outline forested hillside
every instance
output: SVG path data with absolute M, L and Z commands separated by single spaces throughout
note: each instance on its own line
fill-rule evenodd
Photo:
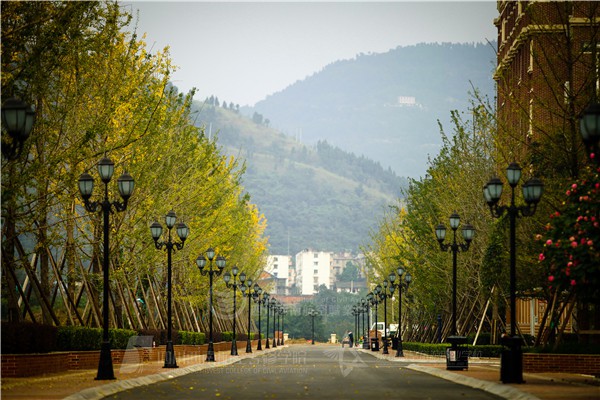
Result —
M 495 61 L 495 44 L 424 44 L 397 48 L 381 54 L 360 54 L 355 59 L 335 61 L 310 77 L 296 83 L 256 104 L 255 108 L 241 110 L 249 115 L 257 113 L 269 121 L 272 126 L 309 144 L 325 140 L 345 150 L 380 162 L 386 169 L 389 165 L 399 176 L 418 177 L 424 175 L 428 156 L 437 154 L 441 145 L 438 121 L 447 129 L 450 124 L 450 114 L 452 110 L 468 111 L 470 95 L 474 88 L 480 91 L 482 96 L 493 98 L 494 84 L 492 77 Z
M 356 250 L 368 235 L 369 230 L 376 225 L 376 216 L 399 195 L 401 188 L 406 182 L 374 161 L 348 153 L 325 142 L 320 142 L 313 146 L 307 146 L 286 135 L 267 126 L 264 121 L 256 121 L 241 115 L 235 108 L 203 102 L 194 104 L 198 113 L 197 123 L 205 125 L 207 135 L 218 135 L 218 142 L 225 152 L 245 160 L 246 171 L 243 177 L 243 184 L 252 201 L 266 217 L 271 254 L 291 254 L 308 247 L 324 250 Z

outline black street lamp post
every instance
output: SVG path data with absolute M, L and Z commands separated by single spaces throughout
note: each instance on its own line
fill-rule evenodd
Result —
M 450 217 L 450 226 L 453 231 L 453 242 L 448 244 L 443 243 L 446 236 L 446 228 L 444 224 L 439 224 L 436 228 L 435 233 L 441 249 L 443 251 L 451 251 L 453 256 L 453 282 L 452 305 L 452 335 L 457 336 L 456 313 L 457 272 L 457 253 L 461 251 L 464 252 L 468 250 L 474 235 L 475 231 L 471 224 L 464 224 L 462 230 L 462 235 L 465 243 L 458 243 L 456 239 L 456 232 L 460 223 L 460 218 L 457 213 L 453 213 Z
M 172 251 L 175 249 L 180 250 L 184 247 L 184 243 L 189 234 L 189 229 L 185 223 L 181 222 L 177 224 L 176 231 L 181 241 L 177 242 L 172 241 L 171 231 L 176 222 L 176 213 L 172 210 L 166 214 L 165 221 L 168 231 L 167 241 L 163 242 L 159 240 L 162 235 L 163 228 L 161 224 L 156 221 L 151 224 L 150 228 L 152 237 L 154 241 L 156 249 L 160 250 L 165 246 L 167 253 L 167 270 L 168 274 L 167 281 L 168 319 L 167 330 L 167 338 L 164 368 L 177 368 L 176 358 L 172 341 Z
M 276 309 L 277 313 L 277 331 L 279 332 L 277 336 L 277 344 L 282 346 L 281 339 L 283 333 L 280 322 L 281 322 L 281 317 L 283 308 L 281 303 L 279 302 L 277 305 Z
M 24 143 L 31 133 L 35 120 L 35 112 L 31 106 L 17 98 L 11 97 L 2 104 L 1 113 L 2 125 L 8 134 L 9 140 L 2 140 L 1 150 L 4 157 L 8 160 L 15 160 L 22 152 Z
M 374 289 L 372 293 L 368 293 L 372 296 L 367 296 L 371 298 L 370 299 L 371 305 L 375 307 L 374 323 L 375 329 L 375 338 L 377 341 L 379 340 L 378 335 L 377 325 L 378 319 L 378 305 L 381 301 L 379 297 L 379 295 L 381 292 L 381 286 L 378 284 Z M 370 326 L 368 329 L 370 330 Z M 370 325 L 373 326 L 373 324 Z
M 240 276 L 240 280 L 241 284 L 240 289 L 242 292 L 242 296 L 246 296 L 248 299 L 248 327 L 247 334 L 246 353 L 252 353 L 251 341 L 250 337 L 251 333 L 251 308 L 253 296 L 253 283 L 252 279 L 246 279 L 246 273 L 241 273 Z
M 224 257 L 220 255 L 218 255 L 215 262 L 218 269 L 213 270 L 213 261 L 215 257 L 215 253 L 214 249 L 210 248 L 206 251 L 206 257 L 202 254 L 195 260 L 200 272 L 204 276 L 209 275 L 209 339 L 206 362 L 215 362 L 214 352 L 213 335 L 213 276 L 219 276 L 225 267 L 226 261 Z M 207 263 L 209 264 L 209 270 L 204 269 Z
M 392 271 L 388 277 L 392 283 L 392 287 L 397 287 L 399 296 L 398 301 L 398 330 L 397 334 L 398 338 L 397 346 L 396 357 L 404 357 L 402 343 L 402 290 L 403 288 L 407 291 L 412 280 L 412 275 L 408 272 L 404 275 L 404 284 L 402 281 L 402 277 L 405 272 L 404 268 L 400 265 L 396 270 L 398 278 L 398 283 L 394 284 L 396 276 Z
M 587 152 L 591 160 L 596 164 L 600 163 L 600 108 L 600 104 L 594 101 L 583 112 L 580 119 L 580 132 Z
M 522 192 L 526 205 L 520 206 L 515 205 L 515 189 L 521 179 L 521 169 L 519 165 L 513 162 L 508 167 L 506 171 L 507 180 L 511 188 L 511 200 L 509 206 L 502 206 L 498 204 L 502 193 L 503 183 L 499 178 L 492 178 L 484 187 L 484 196 L 493 216 L 499 218 L 505 214 L 509 214 L 510 224 L 510 301 L 511 331 L 510 336 L 504 342 L 511 351 L 502 351 L 501 364 L 501 380 L 505 383 L 523 383 L 522 372 L 522 359 L 521 340 L 516 334 L 517 319 L 516 314 L 516 219 L 521 216 L 526 217 L 534 215 L 543 192 L 544 185 L 539 179 L 535 178 L 530 179 L 522 185 Z
M 308 314 L 311 318 L 311 326 L 312 336 L 312 340 L 311 344 L 313 345 L 315 344 L 314 331 L 314 321 L 315 317 L 319 314 L 317 310 L 311 309 Z
M 231 355 L 238 355 L 237 349 L 236 336 L 236 290 L 240 285 L 236 283 L 236 278 L 239 272 L 239 268 L 235 264 L 232 269 L 231 274 L 227 272 L 222 276 L 225 282 L 227 287 L 233 289 L 233 334 L 231 348 Z M 234 282 L 230 283 L 232 274 L 233 276 L 233 281 Z
M 263 297 L 263 303 L 265 307 L 267 313 L 267 317 L 265 335 L 266 338 L 265 343 L 265 349 L 270 349 L 269 336 L 268 338 L 269 332 L 269 328 L 270 328 L 269 324 L 270 308 L 270 298 L 269 300 L 270 295 L 268 292 L 264 292 Z
M 94 185 L 94 180 L 89 174 L 83 173 L 78 180 L 78 184 L 81 196 L 83 198 L 86 210 L 93 213 L 99 209 L 103 212 L 103 330 L 103 338 L 97 375 L 96 380 L 110 380 L 115 379 L 112 362 L 108 327 L 109 325 L 109 228 L 109 216 L 113 208 L 119 212 L 125 211 L 127 206 L 128 200 L 132 193 L 135 185 L 132 177 L 126 172 L 118 178 L 118 190 L 124 202 L 115 201 L 111 202 L 108 197 L 108 185 L 114 173 L 114 163 L 109 159 L 105 157 L 98 162 L 98 171 L 104 186 L 104 197 L 102 201 L 94 202 L 90 201 Z
M 272 347 L 275 348 L 277 347 L 276 336 L 276 307 L 277 301 L 275 298 L 271 297 L 270 302 L 270 306 L 273 311 L 273 338 Z
M 280 311 L 281 317 L 281 334 L 282 332 L 281 341 L 281 345 L 284 345 L 284 317 L 286 313 L 285 309 L 282 304 Z
M 263 289 L 255 282 L 254 289 L 255 293 L 254 300 L 258 306 L 258 340 L 257 351 L 262 351 L 262 341 L 261 334 L 262 336 L 261 327 L 261 305 L 264 304 L 265 299 Z
M 360 299 L 362 307 L 361 309 L 362 315 L 362 322 L 363 344 L 363 349 L 367 349 L 369 348 L 368 337 L 368 332 L 366 324 L 367 324 L 368 324 L 369 320 L 369 301 L 368 301 L 364 298 Z M 366 323 L 365 322 L 365 316 L 367 319 Z M 369 294 L 372 296 L 372 293 Z M 369 296 L 368 294 L 367 297 Z
M 387 298 L 392 297 L 395 288 L 393 284 L 393 280 L 396 276 L 392 273 L 387 278 L 391 280 L 384 279 L 382 292 L 380 293 L 380 297 L 382 297 L 384 302 L 384 337 L 383 350 L 382 354 L 389 354 L 388 347 L 387 326 L 388 328 L 387 319 Z
M 353 305 L 352 308 L 352 314 L 354 318 L 354 331 L 356 335 L 356 340 L 360 339 L 359 338 L 358 316 L 359 315 L 358 310 L 356 305 Z

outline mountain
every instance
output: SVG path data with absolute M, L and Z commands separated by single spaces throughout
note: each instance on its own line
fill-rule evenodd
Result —
M 423 44 L 397 48 L 381 54 L 361 54 L 353 59 L 334 62 L 316 73 L 268 97 L 251 108 L 241 110 L 248 115 L 257 113 L 270 121 L 272 126 L 309 144 L 325 141 L 342 149 L 380 162 L 385 168 L 390 167 L 399 175 L 415 177 L 424 176 L 428 156 L 437 154 L 440 144 L 438 120 L 449 132 L 450 111 L 455 109 L 466 111 L 470 106 L 470 92 L 475 88 L 492 100 L 494 93 L 494 83 L 492 76 L 495 65 L 495 44 L 445 44 Z
M 305 248 L 327 251 L 358 250 L 360 244 L 364 243 L 371 229 L 375 228 L 378 216 L 387 205 L 395 201 L 407 181 L 374 161 L 348 153 L 325 142 L 319 142 L 313 146 L 308 146 L 266 125 L 264 121 L 253 120 L 242 115 L 237 110 L 205 103 L 194 103 L 195 110 L 198 114 L 197 121 L 206 127 L 208 133 L 218 135 L 218 143 L 226 154 L 233 155 L 245 161 L 246 169 L 242 182 L 252 201 L 266 217 L 271 254 L 294 254 Z

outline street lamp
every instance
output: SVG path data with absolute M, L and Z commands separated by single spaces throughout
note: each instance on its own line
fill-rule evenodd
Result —
M 312 343 L 310 344 L 314 345 L 315 344 L 314 335 L 314 318 L 319 314 L 317 310 L 311 309 L 308 314 L 311 318 L 311 322 L 312 338 Z
M 21 154 L 24 143 L 31 133 L 35 120 L 35 112 L 31 106 L 17 98 L 11 97 L 2 104 L 1 113 L 2 125 L 9 136 L 9 140 L 2 140 L 1 150 L 4 157 L 8 160 L 14 160 Z
M 359 339 L 359 335 L 358 318 L 359 313 L 356 305 L 353 305 L 352 308 L 352 314 L 354 318 L 354 331 L 357 336 L 356 339 L 357 340 Z
M 202 254 L 195 260 L 200 272 L 204 276 L 209 275 L 209 339 L 206 362 L 215 362 L 213 339 L 213 287 L 213 276 L 219 276 L 225 267 L 226 261 L 224 257 L 220 255 L 215 259 L 215 249 L 209 248 L 206 252 L 206 256 Z M 217 269 L 213 271 L 213 259 L 216 262 Z M 204 269 L 207 263 L 209 264 L 209 270 Z
M 237 349 L 236 336 L 236 291 L 239 285 L 236 282 L 236 278 L 239 272 L 239 269 L 237 265 L 234 265 L 232 269 L 231 274 L 227 272 L 223 275 L 223 279 L 225 282 L 227 287 L 233 289 L 233 334 L 231 348 L 231 355 L 238 355 Z M 233 276 L 233 282 L 230 284 L 231 276 Z M 241 275 L 240 280 L 241 282 Z
M 103 201 L 94 202 L 90 201 L 94 185 L 94 179 L 88 173 L 83 173 L 78 180 L 78 184 L 81 196 L 83 198 L 86 210 L 90 212 L 101 210 L 103 214 L 103 317 L 103 341 L 101 346 L 101 350 L 98 371 L 96 380 L 108 380 L 115 379 L 112 362 L 108 328 L 109 322 L 109 215 L 113 208 L 118 212 L 125 211 L 129 199 L 134 189 L 135 185 L 133 178 L 126 172 L 118 178 L 118 189 L 123 202 L 116 201 L 111 202 L 108 197 L 108 185 L 114 173 L 114 163 L 109 159 L 105 157 L 98 162 L 98 171 L 102 181 L 105 184 Z
M 281 321 L 281 345 L 284 345 L 284 317 L 286 313 L 285 309 L 282 304 L 280 307 Z
M 400 266 L 396 269 L 396 273 L 398 277 L 398 283 L 394 284 L 396 276 L 393 272 L 387 278 L 392 282 L 392 286 L 398 288 L 398 314 L 399 318 L 398 327 L 398 339 L 397 346 L 396 357 L 404 357 L 402 343 L 402 291 L 403 287 L 407 292 L 412 279 L 412 275 L 408 272 L 405 273 L 404 267 Z M 404 274 L 404 280 L 404 284 L 402 281 L 402 277 Z
M 369 302 L 370 304 L 369 296 L 374 296 L 370 292 L 367 296 L 367 301 L 364 297 L 360 300 L 362 307 L 361 311 L 362 311 L 363 316 L 362 317 L 362 322 L 363 344 L 363 349 L 367 349 L 369 348 L 368 337 L 368 332 L 367 327 L 365 324 L 365 317 L 366 315 L 367 319 L 366 323 L 368 324 L 369 320 Z
M 276 308 L 277 314 L 277 329 L 279 333 L 277 336 L 277 344 L 282 346 L 281 339 L 283 332 L 281 329 L 281 324 L 280 326 L 282 312 L 283 308 L 281 303 L 279 301 Z
M 588 154 L 591 159 L 596 163 L 600 162 L 598 159 L 600 147 L 600 104 L 594 102 L 585 109 L 580 118 L 580 132 Z
M 392 272 L 388 277 L 389 281 L 386 279 L 384 279 L 382 292 L 380 293 L 380 297 L 382 297 L 384 301 L 384 337 L 383 350 L 382 354 L 389 354 L 388 350 L 387 327 L 388 326 L 387 321 L 387 298 L 392 297 L 395 288 L 393 284 L 394 278 L 395 280 L 395 276 Z
M 265 344 L 266 342 L 265 349 L 270 349 L 270 345 L 268 336 L 269 334 L 269 326 L 270 306 L 270 298 L 269 300 L 270 295 L 268 292 L 264 292 L 263 295 L 263 303 L 265 306 L 267 314 L 266 328 L 265 333 L 266 339 Z
M 269 295 L 256 283 L 255 282 L 254 289 L 255 293 L 254 300 L 258 305 L 258 340 L 257 351 L 262 350 L 261 325 L 261 305 L 264 304 L 266 298 L 265 295 Z
M 382 290 L 381 285 L 378 284 L 374 289 L 371 298 L 371 304 L 375 306 L 375 315 L 374 319 L 375 333 L 374 331 L 376 341 L 378 342 L 379 341 L 377 325 L 378 321 L 378 306 L 381 302 L 379 295 L 380 294 Z
M 506 171 L 507 180 L 511 188 L 511 200 L 509 206 L 502 206 L 498 204 L 502 193 L 503 183 L 499 178 L 492 178 L 484 187 L 484 196 L 493 217 L 499 218 L 505 214 L 509 214 L 510 224 L 510 300 L 511 330 L 510 337 L 505 340 L 511 351 L 502 353 L 501 362 L 501 380 L 505 383 L 522 383 L 522 354 L 520 338 L 516 334 L 516 224 L 517 217 L 526 217 L 534 215 L 543 193 L 544 185 L 540 180 L 534 177 L 530 179 L 522 185 L 522 192 L 526 205 L 519 206 L 515 205 L 515 188 L 518 184 L 521 177 L 521 169 L 519 165 L 513 162 L 508 167 Z
M 446 236 L 446 228 L 444 224 L 439 224 L 436 228 L 435 233 L 441 249 L 443 251 L 451 251 L 453 255 L 453 283 L 452 306 L 452 336 L 457 336 L 456 315 L 457 270 L 457 253 L 461 251 L 464 252 L 468 250 L 474 235 L 475 230 L 471 224 L 464 224 L 462 228 L 462 235 L 465 242 L 463 243 L 458 243 L 456 239 L 456 232 L 460 223 L 460 217 L 455 211 L 450 217 L 450 226 L 453 231 L 453 242 L 448 244 L 443 243 Z
M 277 347 L 276 336 L 276 307 L 277 301 L 274 297 L 270 298 L 270 306 L 273 311 L 273 338 L 272 347 L 275 348 Z
M 246 273 L 242 273 L 240 276 L 240 280 L 241 284 L 240 289 L 242 292 L 242 296 L 246 296 L 248 299 L 248 327 L 247 336 L 246 353 L 252 353 L 250 334 L 251 334 L 251 307 L 253 295 L 253 289 L 252 285 L 253 283 L 252 279 L 246 279 Z
M 151 224 L 150 228 L 152 237 L 154 241 L 156 249 L 160 250 L 165 246 L 167 253 L 167 267 L 168 275 L 167 282 L 168 292 L 167 296 L 168 302 L 168 315 L 167 338 L 164 368 L 178 368 L 172 341 L 172 286 L 171 282 L 172 278 L 172 252 L 174 248 L 181 250 L 189 234 L 189 229 L 185 223 L 181 222 L 177 224 L 176 231 L 181 241 L 177 242 L 172 241 L 171 230 L 175 226 L 176 218 L 176 213 L 172 210 L 166 214 L 165 221 L 168 231 L 167 241 L 163 242 L 159 240 L 162 234 L 163 228 L 161 224 L 156 221 Z

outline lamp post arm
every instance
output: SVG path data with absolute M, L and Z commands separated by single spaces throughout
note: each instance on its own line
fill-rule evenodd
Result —
M 114 206 L 115 210 L 119 212 L 125 211 L 127 207 L 128 203 L 128 199 L 126 199 L 121 202 L 117 200 L 116 200 L 111 203 L 112 206 Z

